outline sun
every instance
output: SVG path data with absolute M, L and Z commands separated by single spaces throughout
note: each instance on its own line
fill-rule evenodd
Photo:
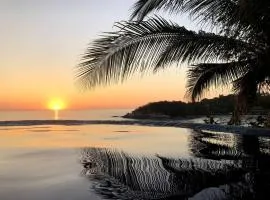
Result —
M 53 100 L 49 101 L 48 106 L 49 109 L 54 110 L 56 111 L 65 109 L 66 106 L 64 102 L 60 99 L 51 99 Z
M 52 100 L 48 102 L 48 107 L 49 109 L 54 111 L 54 119 L 57 120 L 59 119 L 59 110 L 62 110 L 66 108 L 66 104 L 60 99 L 52 99 Z

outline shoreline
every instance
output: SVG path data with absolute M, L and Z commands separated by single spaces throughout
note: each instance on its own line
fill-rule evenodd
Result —
M 179 121 L 163 120 L 21 120 L 19 121 L 0 121 L 0 127 L 28 126 L 55 125 L 71 126 L 76 125 L 103 125 L 101 124 L 108 125 L 129 125 L 163 127 L 187 128 L 196 130 L 216 132 L 217 133 L 219 132 L 237 134 L 251 135 L 266 136 L 270 136 L 270 129 L 262 128 L 257 128 L 238 126 L 211 124 L 188 123 Z

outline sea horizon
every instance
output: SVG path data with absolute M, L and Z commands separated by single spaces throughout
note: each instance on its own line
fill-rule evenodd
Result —
M 59 110 L 57 114 L 58 114 L 57 119 L 55 117 L 55 111 L 51 110 L 0 110 L 0 121 L 12 121 L 33 120 L 110 120 L 118 118 L 118 120 L 122 116 L 129 112 L 133 110 L 133 109 L 124 108 L 120 109 L 116 109 L 112 108 L 101 109 L 97 108 L 97 109 L 75 110 L 67 109 L 63 110 Z

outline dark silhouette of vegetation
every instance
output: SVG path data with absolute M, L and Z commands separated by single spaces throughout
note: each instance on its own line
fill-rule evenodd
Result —
M 210 99 L 204 99 L 199 102 L 193 102 L 187 103 L 179 101 L 163 101 L 151 103 L 147 104 L 136 109 L 130 113 L 124 116 L 130 118 L 170 118 L 185 117 L 202 115 L 203 116 L 209 116 L 209 119 L 211 119 L 212 115 L 226 115 L 231 114 L 234 110 L 235 95 L 229 95 L 227 96 L 220 96 L 216 98 Z M 255 107 L 249 111 L 252 114 L 266 114 L 268 109 L 270 111 L 270 96 L 260 96 Z
M 194 101 L 200 99 L 211 86 L 232 85 L 232 90 L 238 97 L 238 102 L 231 123 L 237 122 L 241 113 L 254 101 L 259 92 L 269 92 L 270 80 L 270 0 L 264 0 L 150 0 L 138 0 L 133 7 L 131 21 L 116 23 L 117 31 L 104 34 L 100 39 L 94 41 L 86 51 L 78 70 L 77 76 L 82 84 L 87 88 L 91 88 L 101 85 L 106 85 L 125 80 L 136 72 L 145 73 L 149 71 L 156 72 L 174 64 L 188 63 L 187 95 Z M 190 18 L 202 25 L 208 32 L 202 30 L 197 32 L 188 30 L 184 27 L 158 16 L 150 16 L 154 11 L 165 11 L 178 14 L 184 13 L 189 14 Z M 145 20 L 146 15 L 150 18 Z M 214 28 L 219 31 L 213 32 Z

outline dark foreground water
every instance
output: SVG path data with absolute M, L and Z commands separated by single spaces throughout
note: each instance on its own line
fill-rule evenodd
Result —
M 224 133 L 204 133 L 187 129 L 175 128 L 105 125 L 55 126 L 29 126 L 1 127 L 0 134 L 0 200 L 7 200 L 46 200 L 50 199 L 54 200 L 113 199 L 257 199 L 269 199 L 270 189 L 270 139 L 266 137 L 233 135 Z

